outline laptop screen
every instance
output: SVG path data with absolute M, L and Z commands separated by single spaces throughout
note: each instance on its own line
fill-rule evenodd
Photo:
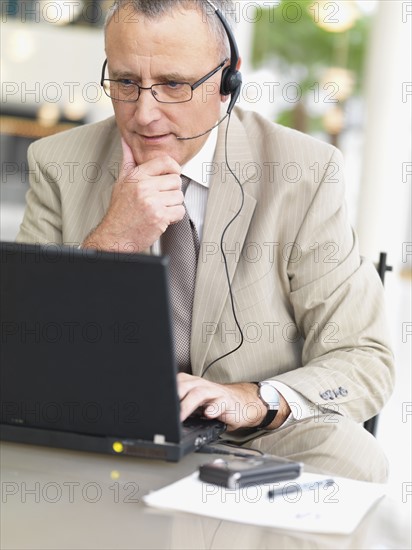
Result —
M 156 434 L 162 434 L 168 442 L 178 442 L 181 436 L 171 320 L 167 279 L 167 259 L 143 255 L 128 255 L 70 248 L 53 245 L 42 246 L 1 242 L 1 423 L 104 436 L 129 437 L 151 441 Z

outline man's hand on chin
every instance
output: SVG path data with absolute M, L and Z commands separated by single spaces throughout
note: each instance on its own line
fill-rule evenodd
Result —
M 182 181 L 180 176 L 181 168 L 172 157 L 165 155 L 150 160 L 138 166 L 134 159 L 132 150 L 122 138 L 123 158 L 121 171 L 118 179 L 113 188 L 110 204 L 108 210 L 98 226 L 88 235 L 82 244 L 82 248 L 92 248 L 130 253 L 142 252 L 151 246 L 164 232 L 170 224 L 178 222 L 184 217 L 185 209 L 183 205 L 184 197 L 181 189 Z
M 258 395 L 256 383 L 215 384 L 202 378 L 183 373 L 179 373 L 177 378 L 179 395 L 181 407 L 181 417 L 182 421 L 199 408 L 201 408 L 205 417 L 211 419 L 218 419 L 227 425 L 228 431 L 233 431 L 242 428 L 251 428 L 259 426 L 266 416 L 267 408 Z M 267 429 L 274 429 L 281 425 L 290 413 L 290 407 L 281 395 L 280 409 L 273 422 Z

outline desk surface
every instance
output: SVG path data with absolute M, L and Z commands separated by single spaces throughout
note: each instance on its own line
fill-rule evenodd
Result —
M 194 515 L 150 509 L 143 504 L 142 497 L 151 490 L 162 487 L 195 471 L 198 465 L 213 459 L 213 455 L 195 454 L 187 457 L 177 464 L 122 457 L 100 455 L 19 444 L 1 443 L 1 475 L 2 499 L 0 548 L 9 549 L 164 549 L 181 549 L 226 548 L 231 549 L 288 548 L 362 549 L 379 548 L 404 549 L 411 547 L 409 523 L 401 505 L 386 496 L 373 507 L 353 534 L 349 536 L 335 535 L 318 535 L 244 525 Z

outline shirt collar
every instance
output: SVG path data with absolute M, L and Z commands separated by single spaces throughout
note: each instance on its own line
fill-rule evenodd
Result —
M 208 188 L 210 180 L 211 172 L 210 167 L 213 161 L 218 137 L 218 126 L 211 131 L 211 132 L 207 140 L 199 152 L 182 167 L 182 174 Z M 209 165 L 209 169 L 205 168 Z

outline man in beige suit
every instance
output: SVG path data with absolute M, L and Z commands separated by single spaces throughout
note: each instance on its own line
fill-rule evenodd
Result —
M 116 117 L 36 142 L 29 150 L 31 186 L 18 240 L 23 242 L 54 243 L 116 251 L 161 253 L 160 239 L 169 226 L 182 220 L 186 207 L 201 239 L 193 307 L 190 353 L 191 371 L 178 374 L 182 420 L 200 407 L 206 416 L 220 419 L 228 424 L 228 437 L 245 446 L 303 461 L 316 469 L 345 476 L 380 481 L 386 479 L 386 461 L 374 438 L 360 424 L 377 413 L 390 395 L 393 382 L 393 359 L 386 336 L 381 283 L 373 266 L 359 257 L 356 238 L 349 225 L 344 204 L 342 156 L 331 146 L 238 109 L 216 129 L 195 139 L 180 139 L 201 134 L 221 120 L 221 108 L 228 98 L 220 93 L 220 79 L 230 57 L 222 24 L 205 2 L 135 0 L 117 2 L 106 28 L 107 72 Z M 186 88 L 188 82 L 192 97 L 178 102 L 160 101 Z M 192 179 L 185 196 L 181 190 L 181 174 Z M 134 101 L 121 101 L 124 89 L 135 91 Z M 221 238 L 224 233 L 223 251 L 226 255 L 230 291 L 222 255 Z M 216 2 L 224 13 L 228 2 Z M 227 167 L 225 151 L 226 131 L 227 137 Z M 204 75 L 209 78 L 195 86 Z

